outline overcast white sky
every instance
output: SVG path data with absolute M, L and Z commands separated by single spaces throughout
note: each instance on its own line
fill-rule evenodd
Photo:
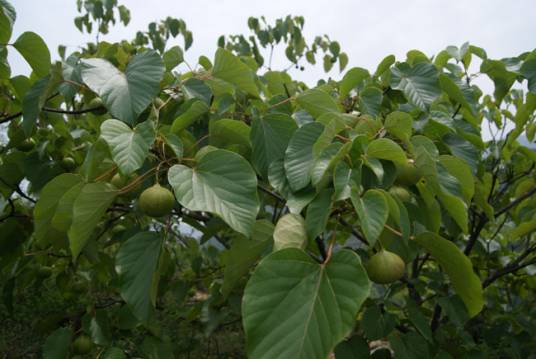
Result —
M 131 23 L 125 28 L 121 24 L 100 39 L 110 41 L 133 38 L 137 30 L 145 30 L 150 22 L 170 16 L 184 19 L 194 35 L 193 47 L 185 54 L 188 61 L 195 64 L 198 56 L 202 54 L 213 57 L 218 36 L 222 34 L 248 33 L 247 17 L 265 15 L 270 21 L 288 14 L 305 16 L 305 37 L 310 39 L 319 34 L 328 34 L 332 39 L 337 40 L 350 59 L 348 68 L 359 65 L 373 71 L 382 58 L 391 53 L 401 60 L 409 49 L 418 49 L 429 55 L 435 54 L 450 44 L 458 46 L 466 41 L 485 48 L 491 58 L 515 56 L 523 52 L 536 48 L 536 1 L 465 0 L 435 1 L 431 0 L 405 1 L 371 0 L 336 0 L 326 1 L 304 0 L 274 0 L 270 1 L 238 0 L 173 1 L 169 0 L 118 0 L 131 10 Z M 77 14 L 74 0 L 11 0 L 18 13 L 12 41 L 24 31 L 33 31 L 41 35 L 49 46 L 53 57 L 57 59 L 57 46 L 61 44 L 72 46 L 67 52 L 73 52 L 77 46 L 94 39 L 94 35 L 81 34 L 74 26 L 73 19 Z M 13 74 L 28 74 L 30 69 L 20 56 L 11 50 L 9 55 Z M 295 72 L 295 76 L 312 85 L 323 74 L 323 70 L 318 66 L 303 73 Z M 283 48 L 273 57 L 282 59 L 280 68 L 287 65 Z M 339 78 L 338 67 L 329 74 L 335 78 Z

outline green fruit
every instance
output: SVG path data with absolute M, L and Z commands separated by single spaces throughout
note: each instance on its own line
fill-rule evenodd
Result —
M 389 189 L 389 193 L 394 196 L 401 200 L 403 202 L 409 202 L 411 199 L 411 195 L 407 189 L 402 187 L 396 186 L 394 186 Z
M 175 199 L 171 191 L 163 187 L 158 184 L 156 184 L 151 187 L 143 191 L 139 198 L 139 206 L 142 211 L 147 215 L 153 217 L 161 217 L 170 213 L 174 205 Z
M 415 184 L 419 181 L 422 176 L 421 172 L 413 163 L 409 163 L 397 166 L 397 174 L 396 183 L 407 186 L 410 186 Z
M 127 178 L 122 176 L 118 173 L 112 177 L 111 181 L 110 181 L 112 185 L 119 189 L 124 187 L 128 182 L 128 180 Z
M 89 103 L 87 107 L 89 109 L 95 109 L 91 111 L 91 112 L 96 115 L 101 115 L 106 114 L 107 110 L 101 98 L 97 97 L 92 100 Z
M 61 164 L 62 168 L 63 168 L 68 171 L 70 171 L 76 168 L 76 164 L 75 160 L 71 157 L 66 157 L 62 159 Z
M 28 138 L 19 143 L 16 147 L 19 150 L 25 152 L 31 151 L 35 146 L 36 145 L 35 140 L 31 139 L 33 138 Z
M 77 337 L 73 343 L 73 349 L 74 353 L 79 354 L 86 354 L 90 352 L 92 344 L 91 340 L 88 336 L 84 335 L 81 335 Z
M 381 250 L 381 251 L 373 255 L 367 263 L 366 267 L 369 278 L 374 282 L 381 284 L 389 284 L 403 277 L 405 270 L 405 262 L 396 254 L 386 250 Z

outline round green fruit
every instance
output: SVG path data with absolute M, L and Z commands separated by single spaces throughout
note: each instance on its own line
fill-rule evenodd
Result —
M 90 352 L 91 351 L 91 347 L 92 345 L 91 340 L 88 336 L 84 335 L 81 335 L 77 337 L 73 343 L 73 349 L 74 353 L 79 354 L 86 354 Z
M 174 205 L 175 200 L 172 192 L 158 184 L 156 184 L 149 188 L 148 188 L 142 192 L 139 198 L 139 205 L 141 210 L 147 215 L 153 217 L 161 217 L 170 213 Z
M 107 110 L 101 98 L 97 97 L 90 101 L 87 107 L 89 109 L 95 109 L 91 111 L 91 112 L 96 115 L 101 115 L 106 114 Z
M 50 267 L 42 266 L 44 267 L 40 267 L 37 272 L 37 276 L 40 278 L 47 278 L 52 274 L 52 270 Z
M 114 226 L 111 231 L 113 235 L 114 234 L 115 235 L 123 233 L 127 228 L 123 225 L 119 224 L 115 226 Z
M 408 164 L 397 165 L 397 174 L 396 183 L 407 186 L 410 186 L 415 184 L 419 181 L 422 176 L 421 171 L 412 163 L 406 163 Z
M 36 144 L 34 139 L 30 138 L 28 138 L 19 143 L 16 147 L 19 150 L 25 152 L 31 151 L 35 146 Z
M 373 255 L 367 263 L 366 267 L 369 278 L 374 282 L 381 284 L 389 284 L 403 277 L 405 270 L 405 262 L 396 254 L 386 250 L 381 250 L 381 251 Z
M 76 164 L 75 160 L 71 157 L 66 157 L 62 159 L 61 164 L 62 168 L 63 168 L 68 171 L 70 171 L 76 168 Z
M 403 202 L 409 202 L 411 199 L 411 195 L 407 189 L 399 186 L 394 186 L 389 189 L 389 193 L 394 196 L 401 200 Z
M 112 178 L 110 182 L 113 185 L 117 188 L 119 189 L 124 187 L 128 182 L 128 180 L 127 178 L 122 176 L 118 173 L 112 177 Z

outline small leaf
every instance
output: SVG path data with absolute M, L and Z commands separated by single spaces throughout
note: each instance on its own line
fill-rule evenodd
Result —
M 474 272 L 470 261 L 455 244 L 433 233 L 427 232 L 419 235 L 415 238 L 416 242 L 427 250 L 439 263 L 448 276 L 456 292 L 461 298 L 465 304 L 470 316 L 473 317 L 482 310 L 484 303 L 482 286 L 478 277 Z
M 326 92 L 319 89 L 311 89 L 306 91 L 301 94 L 296 98 L 296 102 L 312 116 L 316 118 L 320 117 L 322 114 L 330 112 L 340 113 L 341 111 L 339 107 L 333 98 Z
M 178 201 L 186 208 L 193 211 L 207 211 L 220 216 L 233 229 L 249 237 L 260 206 L 257 197 L 257 177 L 247 161 L 239 155 L 229 151 L 216 149 L 204 155 L 193 169 L 182 165 L 175 165 L 168 170 L 168 180 L 173 188 Z
M 160 90 L 160 84 L 165 69 L 161 57 L 153 50 L 139 53 L 131 59 L 124 73 L 120 71 L 108 61 L 94 58 L 81 60 L 81 75 L 84 82 L 89 88 L 100 96 L 109 112 L 115 117 L 131 125 L 135 123 L 138 116 L 151 102 Z
M 248 356 L 253 359 L 291 359 L 298 358 L 325 359 L 338 343 L 354 328 L 356 314 L 370 292 L 370 283 L 358 255 L 348 250 L 342 250 L 334 254 L 328 263 L 322 265 L 317 263 L 303 251 L 295 248 L 288 248 L 273 253 L 260 263 L 246 286 L 242 304 L 243 323 L 246 334 L 246 345 Z
M 138 125 L 133 129 L 123 122 L 113 119 L 105 120 L 101 125 L 101 136 L 109 145 L 114 162 L 118 165 L 120 172 L 125 175 L 129 175 L 142 167 L 143 164 L 148 155 L 149 150 L 155 139 L 153 124 L 150 119 Z
M 16 19 L 16 12 L 13 6 L 9 2 L 5 1 L 0 1 L 0 43 L 7 44 L 11 38 L 13 25 Z
M 403 141 L 407 142 L 410 138 L 412 133 L 412 127 L 413 119 L 410 114 L 403 112 L 398 111 L 394 111 L 387 115 L 384 126 L 387 132 L 398 138 Z
M 42 38 L 38 35 L 32 32 L 25 32 L 19 36 L 13 45 L 25 59 L 39 78 L 49 74 L 51 65 L 51 59 L 49 50 Z
M 157 268 L 163 241 L 161 237 L 155 232 L 140 232 L 129 239 L 121 246 L 117 254 L 115 269 L 119 276 L 119 283 L 121 296 L 127 303 L 135 316 L 141 321 L 147 323 L 151 317 L 152 311 L 155 305 L 158 277 Z
M 370 77 L 368 70 L 358 67 L 354 67 L 348 71 L 340 82 L 339 87 L 340 96 L 345 97 L 349 94 L 351 90 L 361 83 L 361 82 Z
M 163 61 L 167 71 L 171 71 L 172 70 L 181 63 L 183 62 L 183 53 L 182 49 L 178 46 L 174 46 L 169 49 L 163 54 Z
M 355 189 L 352 189 L 351 198 L 352 203 L 358 215 L 364 235 L 372 247 L 374 245 L 382 232 L 389 216 L 389 208 L 386 199 L 380 190 L 368 190 L 361 199 Z
M 381 138 L 372 141 L 367 147 L 366 156 L 374 158 L 388 160 L 396 163 L 405 164 L 407 163 L 407 158 L 405 153 L 400 146 L 393 141 L 387 138 Z

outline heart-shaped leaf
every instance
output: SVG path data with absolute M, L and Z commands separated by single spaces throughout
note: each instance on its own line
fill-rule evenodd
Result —
M 370 282 L 357 254 L 347 250 L 342 250 L 334 254 L 327 264 L 319 264 L 301 250 L 294 248 L 288 248 L 273 253 L 260 263 L 246 286 L 242 304 L 243 323 L 246 335 L 248 357 L 255 359 L 262 358 L 297 359 L 325 359 L 333 349 L 354 327 L 355 319 L 361 305 L 369 294 Z
M 116 118 L 130 124 L 134 124 L 138 116 L 151 102 L 158 93 L 165 68 L 162 59 L 155 51 L 147 51 L 135 55 L 128 64 L 124 74 L 109 62 L 103 59 L 85 59 L 81 61 L 81 75 L 84 82 L 88 87 L 99 95 L 110 113 Z

